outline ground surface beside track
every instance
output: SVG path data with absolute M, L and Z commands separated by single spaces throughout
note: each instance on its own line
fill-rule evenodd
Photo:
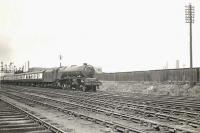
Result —
M 45 101 L 48 99 L 53 100 L 51 105 L 56 105 L 60 107 L 65 109 L 69 109 L 73 111 L 93 117 L 97 117 L 112 122 L 118 122 L 124 125 L 135 127 L 149 133 L 167 133 L 176 131 L 172 129 L 175 128 L 182 130 L 186 130 L 190 132 L 198 133 L 200 131 L 199 128 L 198 122 L 200 122 L 200 118 L 193 118 L 200 113 L 194 109 L 198 110 L 197 101 L 200 99 L 196 99 L 184 97 L 154 97 L 150 97 L 140 94 L 135 95 L 135 94 L 105 93 L 107 92 L 88 93 L 59 90 L 45 88 L 29 87 L 17 87 L 10 87 L 10 89 L 7 88 L 7 92 L 14 95 L 23 96 L 40 101 L 49 104 L 50 101 Z M 26 104 L 19 100 L 15 99 L 6 98 L 16 104 L 22 106 L 40 114 L 57 123 L 63 128 L 64 127 L 68 132 L 93 133 L 117 132 L 116 128 L 106 128 L 105 123 L 97 124 L 93 121 L 88 121 L 84 118 L 83 120 L 78 117 L 74 117 L 74 115 L 66 115 L 53 109 L 35 104 L 26 102 Z M 135 123 L 128 120 L 123 120 L 125 116 L 115 117 L 117 112 L 117 115 L 124 114 L 137 118 L 135 120 L 140 122 L 140 124 Z M 181 102 L 182 100 L 187 102 L 185 104 L 191 105 L 188 111 L 184 112 L 184 110 L 180 111 L 180 109 L 184 109 Z M 167 125 L 170 130 L 166 129 L 159 130 L 155 130 L 157 126 L 164 127 Z M 166 107 L 171 103 L 175 103 L 174 108 Z M 9 95 L 7 94 L 1 93 L 5 96 Z M 141 106 L 133 106 L 137 104 Z M 187 113 L 182 115 L 182 112 Z M 171 113 L 172 109 L 174 114 Z M 167 100 L 169 102 L 163 102 Z M 166 108 L 170 108 L 167 111 Z M 196 121 L 194 123 L 191 121 Z M 107 113 L 108 115 L 104 115 Z M 100 112 L 96 111 L 99 110 Z M 111 113 L 112 115 L 108 114 Z
M 102 81 L 102 85 L 100 86 L 100 90 L 104 91 L 117 92 L 128 92 L 133 93 L 131 92 L 147 94 L 161 95 L 180 96 L 186 96 L 199 97 L 200 95 L 200 85 L 196 85 L 191 88 L 189 85 L 190 84 L 185 84 L 177 82 L 169 83 L 170 82 L 165 83 L 155 82 L 145 82 L 127 81 Z

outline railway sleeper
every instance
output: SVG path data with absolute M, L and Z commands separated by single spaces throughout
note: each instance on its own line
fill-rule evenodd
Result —
M 57 107 L 56 106 L 56 108 L 57 108 Z M 118 114 L 118 116 L 119 116 L 119 115 Z M 137 119 L 137 121 L 138 121 L 138 120 Z

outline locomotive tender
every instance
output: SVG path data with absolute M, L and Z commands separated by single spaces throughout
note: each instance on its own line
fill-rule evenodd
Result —
M 1 82 L 4 84 L 25 85 L 30 86 L 51 87 L 57 87 L 65 89 L 79 90 L 84 91 L 94 91 L 98 88 L 101 83 L 97 78 L 94 78 L 95 71 L 94 67 L 85 63 L 81 66 L 74 66 L 66 67 L 54 68 L 40 71 L 28 72 L 17 74 L 8 74 L 1 77 Z

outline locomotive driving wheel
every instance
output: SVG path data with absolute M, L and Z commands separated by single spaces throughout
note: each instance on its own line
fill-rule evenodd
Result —
M 82 86 L 82 91 L 84 92 L 88 91 L 87 90 L 86 86 Z

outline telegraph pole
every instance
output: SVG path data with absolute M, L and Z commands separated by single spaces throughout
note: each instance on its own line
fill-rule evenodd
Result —
M 61 63 L 62 57 L 61 53 L 59 56 L 60 64 L 60 68 L 62 65 Z
M 28 59 L 27 64 L 27 71 L 29 71 L 30 63 Z
M 1 72 L 5 71 L 4 70 L 3 62 L 1 62 Z
M 190 85 L 192 88 L 193 84 L 193 71 L 192 73 L 193 64 L 192 49 L 192 25 L 194 22 L 194 5 L 193 7 L 190 3 L 189 5 L 184 7 L 186 8 L 185 11 L 185 17 L 186 23 L 189 23 L 190 31 L 189 30 L 190 38 Z
M 7 63 L 5 66 L 5 73 L 7 73 Z

